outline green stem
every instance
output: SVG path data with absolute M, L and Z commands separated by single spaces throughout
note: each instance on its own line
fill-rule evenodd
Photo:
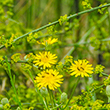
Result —
M 34 84 L 34 86 L 36 89 L 41 99 L 46 110 L 48 110 L 46 104 L 44 100 L 37 87 L 34 81 L 34 79 L 29 69 L 28 71 L 30 76 Z
M 45 106 L 46 106 L 47 110 L 50 110 L 48 106 L 46 98 L 45 97 L 45 101 L 43 98 L 44 102 Z
M 110 103 L 110 97 L 108 97 L 108 103 Z
M 66 106 L 62 109 L 64 110 L 68 105 L 73 96 L 73 95 L 78 84 L 80 79 L 80 77 L 78 77 L 77 82 L 75 84 L 71 94 L 69 99 L 67 103 L 66 102 Z
M 30 103 L 28 102 L 26 103 L 22 103 L 22 105 L 30 105 Z M 17 104 L 15 105 L 11 105 L 11 107 L 15 107 L 19 105 Z M 36 103 L 36 105 L 43 105 L 40 103 Z
M 16 62 L 14 63 L 25 63 L 29 62 L 25 60 L 21 60 Z M 11 60 L 8 60 L 9 63 L 11 63 Z M 6 62 L 6 60 L 3 61 Z
M 93 91 L 89 91 L 92 93 L 101 88 L 105 86 L 106 85 L 102 85 L 98 87 L 97 88 L 92 90 Z
M 62 104 L 61 104 L 55 107 L 51 108 L 51 110 L 54 110 L 58 108 L 59 106 L 59 109 Z
M 52 89 L 51 92 L 52 98 L 54 106 L 55 107 L 56 106 L 53 94 Z
M 109 75 L 105 73 L 102 73 L 102 75 L 108 77 Z
M 10 65 L 8 62 L 8 60 L 6 56 L 5 55 L 6 64 L 7 62 L 8 70 L 9 74 L 7 75 L 9 75 L 11 84 L 13 88 L 14 92 L 16 96 L 17 102 L 21 110 L 22 110 L 21 102 L 19 100 L 16 90 L 14 85 L 15 79 L 12 78 L 11 70 Z
M 84 42 L 82 43 L 77 43 L 71 44 L 60 46 L 60 48 L 68 47 L 72 47 L 78 45 L 85 44 L 89 44 L 93 42 Z M 17 62 L 15 63 L 28 63 L 28 62 L 24 60 L 21 60 Z M 105 38 L 107 39 L 98 40 L 101 41 L 110 41 L 110 38 Z M 109 75 L 105 73 L 103 73 L 101 74 L 108 77 Z M 9 64 L 11 61 L 12 60 L 8 60 Z M 60 93 L 62 92 L 58 89 Z M 6 62 L 6 60 L 3 61 Z M 44 49 L 43 47 L 42 50 Z M 4 56 L 3 55 L 3 57 L 4 57 Z
M 72 47 L 77 45 L 78 47 L 78 45 L 89 44 L 93 42 L 84 42 L 82 43 L 77 43 L 65 45 L 60 46 L 60 48 L 68 47 Z M 107 39 L 98 40 L 100 41 L 104 41 L 102 42 L 106 41 L 110 41 L 110 38 L 105 38 Z M 27 63 L 27 61 L 21 60 L 21 61 L 16 62 L 18 63 Z M 40 48 L 39 50 L 46 50 L 44 48 Z M 35 51 L 39 49 L 36 49 L 32 50 L 34 49 L 28 51 Z M 107 74 L 105 75 L 105 73 L 103 74 L 102 72 L 102 74 L 106 76 L 109 76 Z M 8 62 L 11 62 L 11 60 L 8 60 Z M 26 52 L 27 52 L 27 51 L 26 50 Z M 4 61 L 5 63 L 5 60 Z
M 58 19 L 57 21 L 55 21 L 50 24 L 45 25 L 37 29 L 27 33 L 13 40 L 13 42 L 15 42 L 20 39 L 23 38 L 31 33 L 34 33 L 42 30 L 48 27 L 59 23 Z M 110 3 L 105 5 L 100 6 L 90 9 L 83 11 L 80 12 L 67 17 L 68 20 L 74 17 L 81 15 L 85 13 L 88 13 L 99 9 L 102 8 L 110 6 Z M 5 46 L 6 45 L 2 45 L 1 47 L 0 45 L 0 49 L 4 48 Z
M 89 86 L 86 82 L 86 86 L 88 92 L 90 88 L 90 85 L 94 82 L 93 75 L 91 76 L 93 77 L 88 78 Z M 96 99 L 96 93 L 91 93 L 92 97 L 92 99 L 95 103 Z
M 54 108 L 55 104 L 55 103 L 53 95 L 52 90 L 50 90 L 47 86 L 47 88 L 49 92 L 50 98 L 50 102 L 52 102 L 52 105 Z
M 57 88 L 60 94 L 62 94 L 62 92 L 60 88 Z
M 60 48 L 69 47 L 71 47 L 81 45 L 93 43 L 94 42 L 87 41 L 89 42 L 79 42 L 72 44 L 71 44 L 60 46 Z M 98 40 L 100 41 L 104 41 L 102 42 L 106 41 L 110 41 L 110 38 L 105 38 L 107 39 Z

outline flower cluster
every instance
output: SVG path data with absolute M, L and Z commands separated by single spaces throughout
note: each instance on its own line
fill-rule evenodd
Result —
M 22 63 L 21 66 L 24 71 L 26 71 L 32 69 L 32 66 L 28 64 L 24 63 Z
M 103 70 L 105 67 L 101 65 L 96 65 L 95 69 L 95 73 L 98 74 L 103 72 Z
M 61 84 L 63 79 L 62 78 L 63 76 L 58 74 L 60 73 L 55 70 L 51 69 L 52 65 L 55 64 L 56 64 L 57 60 L 56 61 L 57 57 L 56 55 L 46 51 L 44 52 L 39 52 L 39 54 L 36 54 L 35 59 L 33 62 L 35 65 L 35 66 L 42 67 L 43 71 L 42 70 L 40 74 L 39 72 L 37 77 L 36 75 L 35 82 L 40 90 L 43 87 L 49 87 L 49 89 L 53 90 L 60 86 L 59 84 Z M 67 56 L 66 59 L 67 62 L 71 62 L 68 64 L 72 66 L 68 67 L 68 68 L 71 73 L 70 75 L 75 75 L 75 77 L 79 77 L 77 76 L 84 77 L 88 77 L 93 73 L 93 69 L 92 64 L 89 64 L 89 61 L 85 60 L 80 60 L 76 61 L 75 60 L 73 64 L 72 61 L 73 57 L 69 56 L 71 57 Z M 57 66 L 56 67 L 57 69 Z M 58 70 L 59 72 L 59 69 Z
M 18 60 L 19 62 L 21 53 L 15 53 L 17 54 L 13 54 L 11 57 L 12 61 L 17 62 Z M 13 63 L 14 62 L 12 62 L 12 63 Z
M 68 56 L 68 54 L 65 58 L 65 64 L 69 62 L 72 63 L 73 57 L 74 56 Z
M 74 102 L 74 103 L 72 103 L 72 107 L 71 107 L 71 110 L 77 110 L 78 109 L 78 110 L 86 110 L 86 109 L 89 110 L 89 106 L 92 106 L 93 103 L 93 100 L 92 100 L 92 94 L 89 91 L 84 91 L 84 90 L 81 91 L 82 93 L 81 95 L 75 96 L 72 98 L 72 102 Z M 77 107 L 75 108 L 75 107 Z M 78 108 L 76 109 L 76 108 Z
M 35 57 L 33 53 L 31 53 L 27 54 L 25 57 L 24 55 L 24 59 L 30 63 L 30 62 L 34 62 L 32 61 L 36 58 Z
M 43 87 L 47 88 L 47 87 L 52 90 L 58 89 L 56 88 L 61 86 L 59 85 L 62 83 L 63 79 L 63 75 L 60 75 L 59 72 L 63 73 L 60 71 L 62 71 L 61 68 L 65 70 L 63 65 L 62 64 L 61 62 L 60 66 L 60 70 L 59 67 L 59 62 L 56 66 L 57 70 L 55 70 L 51 69 L 53 65 L 57 63 L 57 58 L 56 54 L 53 54 L 49 51 L 43 51 L 45 52 L 40 52 L 34 56 L 33 62 L 35 66 L 39 68 L 40 70 L 37 75 L 34 81 L 35 81 L 35 83 L 39 89 L 43 88 Z M 75 77 L 79 77 L 77 76 L 84 77 L 88 77 L 93 73 L 93 69 L 92 64 L 89 64 L 89 61 L 85 60 L 80 60 L 76 61 L 75 60 L 73 64 L 73 57 L 71 56 L 67 56 L 65 59 L 64 65 L 68 65 L 67 69 L 66 67 L 66 72 L 71 72 L 70 75 L 75 75 Z M 53 43 L 57 42 L 57 39 L 52 39 L 51 37 L 49 38 L 43 42 L 39 42 L 37 41 L 38 45 L 39 44 L 45 45 L 44 46 L 53 44 Z M 66 15 L 62 18 L 64 22 L 66 19 Z
M 11 46 L 11 48 L 13 48 L 15 47 L 11 44 L 14 44 L 14 39 L 17 38 L 17 35 L 12 34 L 10 38 L 11 39 L 6 39 L 6 36 L 2 35 L 1 37 L 0 35 L 0 44 L 5 45 L 6 49 L 7 48 Z
M 58 20 L 60 25 L 61 25 L 68 20 L 67 17 L 66 13 L 64 16 L 60 16 L 60 19 Z
M 58 31 L 55 30 L 55 25 L 52 25 L 46 28 L 48 34 L 54 34 Z M 51 22 L 48 23 L 51 24 Z
M 93 104 L 92 106 L 92 110 L 97 110 L 101 109 L 104 102 L 100 100 L 96 100 Z
M 88 0 L 84 0 L 86 1 L 82 1 L 82 6 L 83 4 L 84 9 L 91 9 L 92 8 L 91 5 Z
M 104 78 L 104 85 L 107 86 L 105 85 L 110 85 L 110 75 L 106 78 L 108 79 Z
M 103 14 L 103 13 L 106 8 L 107 7 L 99 9 L 98 8 L 98 12 L 101 14 Z M 108 3 L 105 3 L 98 6 L 106 5 Z M 107 11 L 106 13 L 108 13 Z
M 31 32 L 27 38 L 27 41 L 30 43 L 36 43 L 36 39 L 39 38 L 37 37 L 43 35 L 41 34 L 43 33 L 39 32 L 34 34 L 32 33 Z
M 56 64 L 57 60 L 56 61 L 57 57 L 56 55 L 46 51 L 44 52 L 39 52 L 39 54 L 36 54 L 35 58 L 36 59 L 32 62 L 36 64 L 34 65 L 37 66 L 43 67 L 44 70 L 39 73 L 38 74 L 35 79 L 35 82 L 39 89 L 43 88 L 41 87 L 46 87 L 47 89 L 47 87 L 52 90 L 54 90 L 58 87 L 60 87 L 61 82 L 62 84 L 63 78 L 62 79 L 63 75 L 59 75 L 59 72 L 55 71 L 57 70 L 50 69 L 46 69 L 49 68 L 54 64 Z

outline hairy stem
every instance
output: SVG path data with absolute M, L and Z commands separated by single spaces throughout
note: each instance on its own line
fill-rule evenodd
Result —
M 20 39 L 25 37 L 31 33 L 34 33 L 42 30 L 48 27 L 59 23 L 58 19 L 57 21 L 55 21 L 49 24 L 43 26 L 37 29 L 27 33 L 13 40 L 13 42 L 15 42 Z M 80 12 L 67 17 L 68 20 L 74 17 L 76 17 L 85 13 L 87 13 L 97 10 L 101 8 L 108 7 L 110 6 L 110 3 L 105 5 L 100 6 L 90 9 L 83 11 Z M 0 46 L 0 50 L 1 49 L 5 47 L 5 45 L 1 45 L 3 46 Z
M 69 99 L 67 103 L 66 102 L 66 106 L 62 109 L 64 110 L 68 105 L 73 96 L 73 95 L 78 84 L 80 79 L 80 77 L 78 77 L 77 82 L 75 84 L 71 94 Z

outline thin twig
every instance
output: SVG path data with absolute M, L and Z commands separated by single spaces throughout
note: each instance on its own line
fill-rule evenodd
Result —
M 48 27 L 59 23 L 58 19 L 57 21 L 55 21 L 49 24 L 43 26 L 37 29 L 27 33 L 13 40 L 13 42 L 15 42 L 20 39 L 23 38 L 31 33 L 34 33 L 42 30 Z M 102 6 L 99 6 L 94 8 L 83 11 L 80 12 L 67 17 L 68 20 L 74 17 L 84 14 L 84 13 L 88 13 L 96 10 L 102 8 L 110 6 L 110 3 Z M 0 45 L 0 49 L 4 48 L 5 46 L 6 45 L 2 45 L 1 47 Z

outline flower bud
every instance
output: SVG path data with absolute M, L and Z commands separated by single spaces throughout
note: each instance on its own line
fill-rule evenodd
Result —
M 61 100 L 60 98 L 61 103 L 65 103 L 67 99 L 67 95 L 64 91 L 61 95 Z
M 15 110 L 21 110 L 20 107 L 16 107 L 18 108 Z
M 24 57 L 24 60 L 28 61 L 29 59 L 29 57 L 28 59 L 26 54 Z
M 40 92 L 44 98 L 45 97 L 48 95 L 48 91 L 47 88 L 43 87 L 40 89 Z
M 0 104 L 0 110 L 3 110 L 3 106 L 4 105 Z
M 110 103 L 110 85 L 107 85 L 106 88 L 106 92 L 108 99 L 108 103 Z
M 3 98 L 1 101 L 2 104 L 4 105 L 8 103 L 9 105 L 9 102 L 7 98 Z

